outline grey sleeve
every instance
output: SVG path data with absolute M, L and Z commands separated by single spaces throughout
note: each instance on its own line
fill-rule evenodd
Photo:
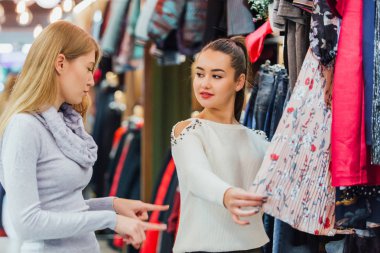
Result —
M 94 198 L 86 200 L 85 201 L 88 206 L 90 211 L 101 210 L 105 210 L 114 211 L 113 202 L 115 198 L 116 197 L 105 197 L 101 198 Z
M 4 187 L 7 193 L 10 213 L 10 220 L 17 234 L 21 240 L 34 240 L 55 239 L 69 237 L 106 228 L 114 229 L 116 224 L 116 213 L 112 211 L 57 212 L 49 211 L 41 209 L 41 203 L 39 198 L 38 189 L 36 167 L 39 155 L 41 144 L 39 137 L 38 130 L 33 128 L 32 122 L 26 122 L 24 118 L 14 118 L 8 126 L 4 134 L 1 157 L 3 162 L 4 176 Z

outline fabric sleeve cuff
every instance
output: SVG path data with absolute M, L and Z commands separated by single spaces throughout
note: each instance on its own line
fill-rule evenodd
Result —
M 114 230 L 115 230 L 116 226 L 117 214 L 115 212 L 111 211 L 103 211 L 106 212 L 106 224 L 107 228 Z
M 215 198 L 216 196 L 215 202 L 219 204 L 220 206 L 225 207 L 224 202 L 224 198 L 225 194 L 228 189 L 233 188 L 233 187 L 228 184 L 223 184 L 225 185 L 219 185 L 221 186 L 217 188 L 219 188 L 217 192 L 215 194 Z
M 89 206 L 90 210 L 103 210 L 114 211 L 113 202 L 115 198 L 116 197 L 105 197 L 103 198 L 95 198 L 86 200 L 86 204 Z

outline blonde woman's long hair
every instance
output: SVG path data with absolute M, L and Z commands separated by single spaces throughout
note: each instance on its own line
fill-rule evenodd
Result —
M 69 61 L 73 60 L 94 50 L 96 63 L 99 62 L 101 52 L 97 43 L 87 32 L 76 26 L 66 21 L 58 21 L 46 27 L 33 43 L 27 56 L 21 72 L 12 91 L 6 111 L 0 116 L 0 136 L 2 136 L 6 127 L 13 115 L 20 113 L 28 113 L 39 112 L 44 106 L 53 105 L 57 97 L 58 91 L 58 85 L 57 74 L 55 68 L 55 62 L 58 55 L 63 54 Z M 88 96 L 83 99 L 82 104 L 72 105 L 84 118 L 90 103 Z
M 0 115 L 2 114 L 5 109 L 9 99 L 11 93 L 13 89 L 15 83 L 17 79 L 17 75 L 15 74 L 9 74 L 7 77 L 4 87 L 4 89 L 2 93 L 0 95 Z

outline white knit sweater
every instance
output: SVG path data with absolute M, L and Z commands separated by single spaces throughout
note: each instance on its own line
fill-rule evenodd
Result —
M 263 227 L 261 214 L 248 218 L 250 225 L 242 226 L 234 223 L 229 212 L 223 205 L 223 199 L 225 191 L 232 186 L 241 188 L 248 189 L 261 165 L 268 142 L 263 132 L 251 130 L 241 125 L 224 124 L 202 119 L 189 119 L 190 124 L 175 138 L 174 133 L 175 126 L 172 132 L 172 153 L 177 169 L 181 198 L 180 219 L 179 228 L 173 252 L 178 253 L 197 251 L 218 252 L 233 251 L 254 249 L 262 246 L 269 241 Z

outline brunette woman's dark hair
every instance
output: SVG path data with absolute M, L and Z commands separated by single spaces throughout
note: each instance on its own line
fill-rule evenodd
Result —
M 245 38 L 241 36 L 234 36 L 236 37 L 218 39 L 207 44 L 201 51 L 201 52 L 205 51 L 209 49 L 227 54 L 231 57 L 231 65 L 235 72 L 235 82 L 239 78 L 241 74 L 245 74 L 245 82 L 243 88 L 236 93 L 234 108 L 234 114 L 237 121 L 240 121 L 240 118 L 244 103 L 245 95 L 245 89 L 246 83 L 250 80 L 251 76 L 251 68 L 245 43 Z

